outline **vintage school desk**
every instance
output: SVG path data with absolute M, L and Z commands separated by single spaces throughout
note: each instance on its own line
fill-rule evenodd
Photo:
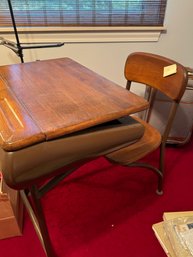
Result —
M 136 140 L 143 134 L 142 124 L 128 124 L 118 119 L 126 115 L 143 110 L 148 106 L 147 102 L 141 98 L 90 70 L 69 58 L 56 59 L 2 66 L 0 68 L 0 162 L 5 181 L 11 187 L 21 191 L 22 197 L 32 219 L 35 223 L 35 227 L 46 253 L 50 257 L 55 255 L 49 236 L 43 214 L 40 199 L 42 195 L 77 168 L 90 159 L 111 152 Z M 42 188 L 37 187 L 43 178 L 49 182 Z M 28 196 L 33 200 L 34 209 L 29 205 Z

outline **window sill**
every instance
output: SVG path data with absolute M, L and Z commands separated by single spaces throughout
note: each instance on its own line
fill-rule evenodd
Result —
M 109 27 L 111 28 L 103 27 L 95 28 L 91 27 L 81 28 L 70 28 L 48 27 L 44 28 L 27 28 L 17 29 L 22 43 L 25 39 L 25 43 L 32 42 L 30 43 L 37 42 L 48 42 L 46 41 L 53 42 L 57 41 L 67 43 L 89 43 L 126 42 L 157 42 L 162 32 L 167 31 L 162 27 L 131 27 L 127 28 L 123 27 Z M 13 29 L 7 28 L 0 28 L 1 35 L 10 40 L 16 40 L 13 33 Z

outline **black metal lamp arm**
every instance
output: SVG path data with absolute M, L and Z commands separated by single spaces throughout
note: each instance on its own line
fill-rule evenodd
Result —
M 19 37 L 16 25 L 14 14 L 11 2 L 11 0 L 7 0 L 11 17 L 14 30 L 15 37 L 16 39 L 16 43 L 6 39 L 2 37 L 0 37 L 0 45 L 3 45 L 14 51 L 20 58 L 22 63 L 24 62 L 23 55 L 23 50 L 26 49 L 45 48 L 56 47 L 60 47 L 64 45 L 64 43 L 62 42 L 51 42 L 43 43 L 45 42 L 33 43 L 20 43 Z

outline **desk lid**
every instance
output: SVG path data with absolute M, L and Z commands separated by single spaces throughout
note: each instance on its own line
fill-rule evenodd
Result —
M 148 105 L 144 99 L 132 93 L 74 61 L 68 58 L 57 59 L 10 65 L 0 67 L 0 144 L 3 149 L 7 151 L 13 151 L 44 141 L 54 139 L 73 132 L 80 130 L 145 109 Z

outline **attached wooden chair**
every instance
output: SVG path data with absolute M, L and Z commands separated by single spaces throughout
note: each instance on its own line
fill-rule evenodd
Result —
M 157 91 L 160 91 L 169 98 L 172 102 L 168 118 L 166 121 L 164 132 L 162 136 L 158 131 L 145 121 L 136 116 L 132 117 L 139 122 L 145 127 L 145 131 L 143 137 L 135 143 L 127 147 L 106 155 L 107 158 L 112 162 L 129 166 L 140 166 L 149 168 L 157 173 L 158 177 L 158 184 L 157 193 L 162 194 L 164 167 L 164 158 L 166 141 L 171 128 L 172 124 L 177 108 L 186 88 L 188 76 L 186 68 L 174 61 L 158 55 L 140 52 L 136 52 L 128 56 L 125 66 L 125 76 L 127 80 L 127 89 L 130 90 L 131 84 L 133 81 L 150 87 L 149 101 L 150 105 L 149 110 L 153 107 L 153 100 Z M 155 167 L 150 164 L 138 162 L 141 159 L 159 147 L 160 147 L 160 158 L 158 167 Z M 176 72 L 171 72 L 171 74 L 165 77 L 163 76 L 164 68 L 173 64 L 176 65 Z M 148 121 L 148 110 L 146 116 Z
M 125 165 L 131 165 L 135 162 L 161 145 L 161 150 L 160 165 L 159 169 L 153 168 L 159 176 L 159 181 L 158 192 L 162 193 L 162 180 L 165 142 L 178 104 L 186 86 L 187 76 L 185 68 L 181 65 L 176 63 L 177 67 L 177 73 L 173 75 L 163 78 L 163 68 L 176 62 L 159 56 L 142 53 L 134 53 L 128 57 L 125 68 L 125 75 L 128 81 L 127 86 L 129 91 L 131 81 L 141 82 L 160 90 L 173 100 L 174 104 L 170 116 L 164 135 L 162 137 L 157 130 L 153 129 L 150 125 L 138 118 L 124 117 L 76 132 L 56 138 L 51 140 L 41 141 L 26 147 L 12 151 L 9 144 L 3 145 L 0 149 L 0 163 L 5 181 L 10 187 L 20 190 L 22 198 L 33 222 L 46 253 L 50 257 L 56 257 L 50 238 L 41 204 L 41 197 L 56 185 L 60 181 L 69 175 L 84 163 L 99 156 L 106 156 L 107 160 Z M 46 183 L 42 184 L 45 178 Z M 7 131 L 5 130 L 7 136 Z

